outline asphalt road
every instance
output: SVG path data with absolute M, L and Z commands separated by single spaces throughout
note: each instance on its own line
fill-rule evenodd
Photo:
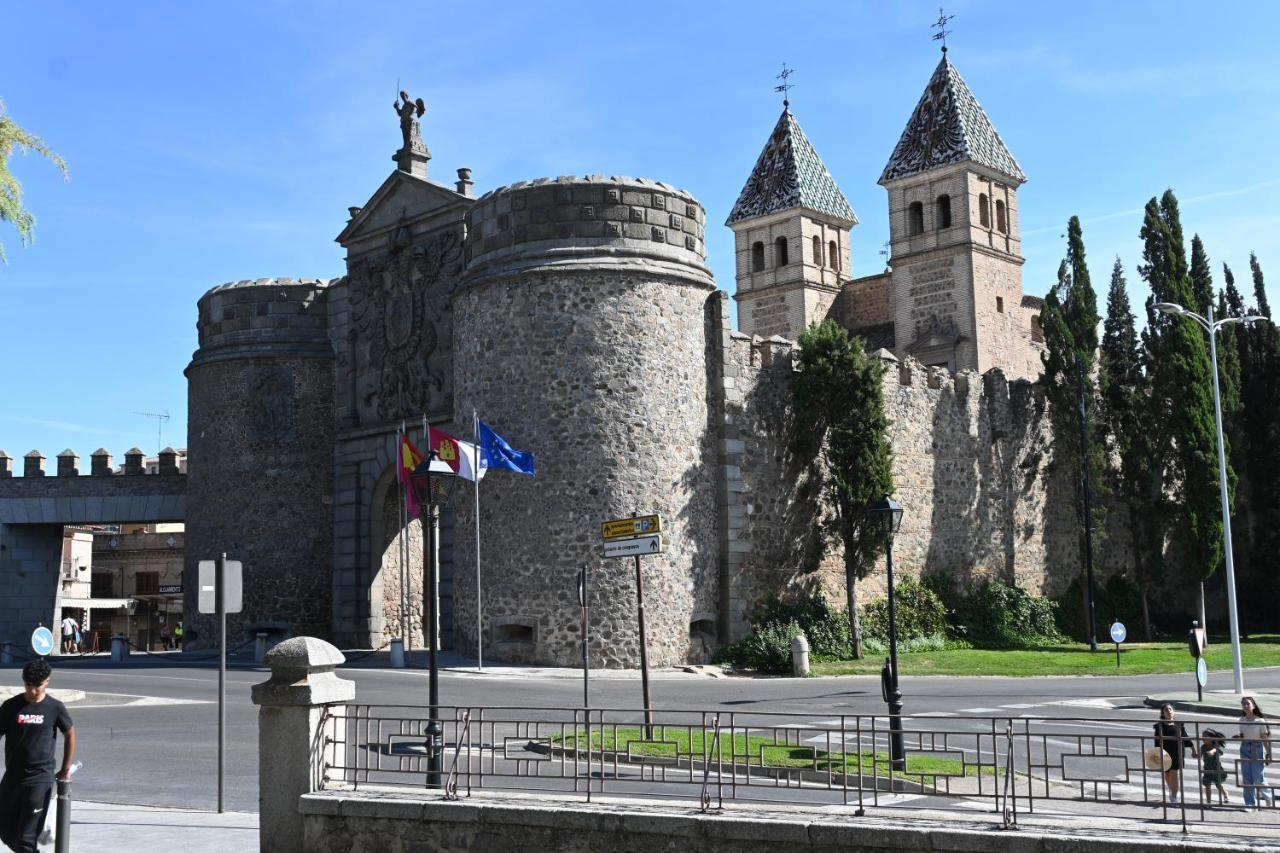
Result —
M 76 799 L 210 809 L 216 804 L 217 671 L 211 662 L 134 655 L 128 664 L 115 667 L 106 657 L 56 661 L 52 687 L 79 689 L 90 695 L 70 707 L 78 735 L 78 754 L 85 764 L 74 785 Z M 1078 717 L 1113 720 L 1116 732 L 1148 731 L 1155 712 L 1140 703 L 1148 693 L 1191 689 L 1191 674 L 1178 676 L 1033 678 L 975 677 L 904 678 L 902 685 L 906 713 L 938 715 L 940 727 L 975 728 L 978 718 L 994 716 Z M 838 714 L 884 714 L 878 677 L 811 678 L 723 678 L 667 671 L 653 673 L 652 696 L 655 709 L 729 711 L 745 714 L 796 713 L 818 723 Z M 563 671 L 488 670 L 482 674 L 447 655 L 441 679 L 441 700 L 446 705 L 580 708 L 582 704 L 581 676 Z M 226 808 L 257 811 L 257 709 L 250 701 L 250 685 L 266 680 L 268 671 L 248 663 L 232 663 L 227 676 Z M 341 676 L 357 682 L 357 703 L 425 706 L 428 674 L 421 669 L 385 669 L 385 656 L 374 656 L 341 668 Z M 639 678 L 635 673 L 599 673 L 591 683 L 591 706 L 634 710 L 641 705 Z M 1249 670 L 1246 681 L 1251 689 L 1280 689 L 1280 669 Z M 0 681 L 19 689 L 18 666 L 0 667 Z M 1183 719 L 1223 720 L 1181 713 Z M 1222 673 L 1217 686 L 1226 686 L 1229 674 Z

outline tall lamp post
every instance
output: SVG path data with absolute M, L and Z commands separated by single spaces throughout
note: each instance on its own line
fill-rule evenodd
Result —
M 1270 322 L 1264 316 L 1229 317 L 1214 321 L 1212 302 L 1208 308 L 1208 318 L 1203 317 L 1178 304 L 1162 302 L 1154 305 L 1155 310 L 1165 314 L 1192 319 L 1208 333 L 1211 353 L 1213 389 L 1217 435 L 1217 451 L 1219 467 L 1229 619 L 1233 665 L 1234 692 L 1241 695 L 1244 690 L 1235 587 L 1232 539 L 1225 455 L 1216 348 L 1216 334 L 1223 327 L 1237 323 L 1248 325 L 1262 321 Z
M 439 690 L 438 643 L 439 628 L 438 595 L 439 573 L 437 546 L 439 539 L 439 509 L 449 501 L 454 477 L 438 471 L 433 473 L 430 466 L 437 454 L 435 450 L 429 450 L 426 456 L 409 477 L 421 507 L 421 520 L 426 532 L 424 563 L 426 571 L 424 595 L 428 606 L 429 691 L 428 744 L 428 787 L 441 788 L 443 773 L 443 731 L 439 716 Z
M 872 525 L 883 528 L 886 535 L 886 552 L 890 657 L 882 671 L 882 685 L 890 714 L 890 756 L 892 770 L 904 771 L 906 767 L 904 740 L 901 721 L 902 707 L 902 695 L 899 688 L 897 650 L 897 635 L 892 553 L 893 538 L 899 528 L 903 513 L 902 506 L 887 495 L 867 506 L 865 513 Z

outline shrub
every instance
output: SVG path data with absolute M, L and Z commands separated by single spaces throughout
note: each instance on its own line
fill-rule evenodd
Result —
M 784 624 L 771 624 L 758 627 L 750 635 L 739 642 L 721 648 L 714 659 L 717 663 L 726 663 L 737 667 L 775 673 L 791 671 L 791 652 L 792 640 L 803 631 L 797 622 L 792 621 Z
M 791 668 L 791 643 L 797 633 L 804 633 L 809 642 L 811 660 L 832 660 L 847 659 L 851 652 L 848 621 L 844 613 L 832 607 L 822 594 L 818 593 L 801 599 L 785 602 L 774 596 L 769 597 L 752 617 L 753 633 L 738 643 L 723 647 L 715 657 L 715 661 L 766 672 L 789 672 Z
M 965 636 L 975 647 L 1001 649 L 1027 648 L 1063 640 L 1056 621 L 1057 604 L 1050 599 L 1030 594 L 1019 588 L 1006 585 L 998 581 L 991 581 L 980 586 L 962 599 L 955 615 L 956 624 L 963 627 Z
M 926 641 L 941 643 L 936 646 L 926 642 L 923 646 L 932 649 L 942 648 L 946 645 L 947 625 L 947 612 L 939 596 L 928 586 L 908 574 L 895 584 L 895 605 L 899 651 L 905 650 L 908 643 Z M 870 650 L 878 651 L 888 647 L 888 603 L 886 598 L 868 603 L 863 610 L 862 622 L 864 645 Z
M 1125 624 L 1131 637 L 1136 639 L 1141 634 L 1142 616 L 1140 592 L 1135 582 L 1126 575 L 1113 575 L 1104 582 L 1097 584 L 1095 597 L 1098 641 L 1108 642 L 1108 626 L 1117 620 Z M 1087 624 L 1081 578 L 1077 576 L 1063 593 L 1054 599 L 1058 607 L 1057 623 L 1062 633 L 1081 642 L 1086 642 Z

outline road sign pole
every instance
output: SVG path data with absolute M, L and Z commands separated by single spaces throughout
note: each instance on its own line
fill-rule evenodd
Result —
M 226 719 L 225 702 L 226 652 L 225 572 L 226 555 L 224 551 L 219 557 L 216 564 L 215 586 L 216 614 L 218 629 L 219 666 L 218 671 L 218 729 L 217 810 L 220 814 L 224 812 L 225 737 L 225 725 Z
M 650 692 L 647 650 L 647 638 L 640 555 L 634 556 L 635 566 L 638 612 L 638 623 L 643 701 L 646 731 L 645 737 L 650 740 L 653 736 L 653 719 Z
M 1117 670 L 1119 670 L 1121 665 L 1120 662 L 1120 644 L 1115 642 L 1116 662 Z

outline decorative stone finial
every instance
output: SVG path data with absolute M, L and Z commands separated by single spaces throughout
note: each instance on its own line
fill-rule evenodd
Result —
M 79 476 L 78 466 L 79 456 L 71 449 L 69 448 L 58 454 L 57 459 L 57 473 L 59 477 L 68 476 Z
M 100 448 L 91 453 L 91 476 L 107 476 L 112 474 L 112 458 L 110 452 L 104 448 Z
M 127 475 L 140 475 L 145 474 L 144 454 L 142 450 L 136 446 L 125 452 L 125 468 L 124 473 Z
M 345 662 L 345 656 L 334 646 L 317 638 L 302 636 L 282 641 L 267 653 L 263 662 L 270 668 L 272 674 L 269 680 L 252 686 L 252 701 L 259 705 L 286 706 L 306 705 L 311 706 L 351 701 L 355 695 L 355 683 L 338 677 L 334 671 L 335 667 Z
M 421 138 L 419 118 L 425 113 L 425 104 L 421 98 L 411 101 L 407 91 L 402 90 L 393 106 L 399 117 L 402 136 L 402 147 L 392 156 L 400 170 L 421 178 L 427 178 L 427 162 L 432 158 L 429 150 Z
M 33 449 L 24 456 L 24 477 L 41 477 L 45 476 L 44 464 L 45 458 L 43 454 L 37 449 Z
M 472 196 L 472 188 L 474 183 L 471 179 L 472 170 L 467 167 L 463 167 L 456 170 L 459 179 L 456 183 L 456 191 L 460 194 L 468 197 Z

